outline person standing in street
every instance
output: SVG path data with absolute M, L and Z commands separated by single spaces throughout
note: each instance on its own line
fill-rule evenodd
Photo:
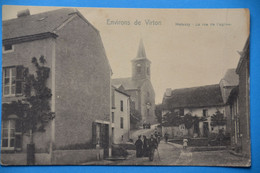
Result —
M 143 143 L 141 139 L 141 134 L 140 136 L 139 134 L 138 139 L 135 143 L 136 149 L 136 157 L 139 158 L 137 157 L 142 157 L 142 151 Z
M 144 157 L 148 157 L 148 140 L 144 134 L 143 137 L 143 153 L 142 153 Z
M 165 141 L 166 144 L 168 142 L 168 138 L 169 136 L 167 132 L 166 131 L 164 135 Z
M 148 143 L 149 147 L 149 160 L 152 161 L 153 161 L 155 149 L 157 149 L 158 146 L 157 139 L 154 138 L 152 134 L 151 137 L 152 138 L 150 138 Z

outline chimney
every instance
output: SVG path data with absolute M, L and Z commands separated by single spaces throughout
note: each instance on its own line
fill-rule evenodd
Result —
M 171 88 L 167 88 L 165 94 L 165 96 L 170 97 L 172 93 L 172 89 Z
M 17 16 L 18 18 L 28 16 L 30 15 L 30 13 L 29 9 L 25 9 L 27 10 L 22 10 L 17 12 Z

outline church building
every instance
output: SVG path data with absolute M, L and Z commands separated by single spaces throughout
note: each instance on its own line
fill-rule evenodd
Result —
M 144 45 L 142 39 L 140 41 L 138 50 L 136 58 L 135 58 L 131 61 L 132 63 L 132 77 L 124 78 L 118 78 L 112 79 L 112 85 L 116 87 L 120 87 L 123 86 L 125 91 L 129 96 L 130 94 L 131 102 L 132 100 L 135 104 L 135 109 L 139 111 L 141 113 L 142 119 L 142 123 L 150 123 L 152 124 L 156 122 L 155 119 L 155 112 L 154 114 L 155 106 L 155 94 L 151 81 L 151 69 L 150 71 L 151 61 L 147 59 L 145 50 Z

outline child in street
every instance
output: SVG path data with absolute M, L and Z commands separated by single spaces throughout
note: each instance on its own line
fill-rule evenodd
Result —
M 183 141 L 183 149 L 185 149 L 185 151 L 188 145 L 188 139 L 184 138 Z

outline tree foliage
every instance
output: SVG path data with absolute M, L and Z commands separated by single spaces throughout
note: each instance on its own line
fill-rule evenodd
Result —
M 183 116 L 178 115 L 178 112 L 171 111 L 173 112 L 169 112 L 163 116 L 163 126 L 178 126 L 182 124 L 184 124 L 187 129 L 193 128 L 192 127 L 193 125 L 199 125 L 197 124 L 201 121 L 205 121 L 206 119 L 203 117 L 200 118 L 195 115 L 196 116 L 192 116 L 191 113 L 188 113 Z M 200 128 L 197 126 L 196 126 L 196 128 Z M 199 129 L 196 130 L 199 131 Z
M 157 122 L 161 124 L 162 122 L 162 104 L 159 104 L 155 106 L 155 114 L 157 121 Z
M 226 118 L 225 118 L 223 113 L 221 113 L 218 109 L 215 114 L 212 115 L 211 120 L 211 126 L 222 126 L 226 124 Z
M 141 113 L 137 110 L 135 108 L 135 103 L 134 101 L 130 101 L 130 123 L 135 126 L 138 126 L 138 123 L 140 123 L 142 119 Z
M 27 129 L 25 130 L 40 131 L 44 131 L 44 128 L 48 121 L 54 118 L 54 114 L 51 110 L 50 105 L 50 100 L 52 96 L 51 91 L 51 89 L 47 87 L 47 81 L 49 77 L 50 73 L 50 68 L 45 66 L 46 62 L 45 57 L 41 56 L 38 63 L 37 58 L 33 57 L 31 62 L 35 66 L 36 70 L 36 74 L 31 74 L 30 75 L 28 67 L 24 71 L 24 76 L 25 80 L 24 89 L 25 98 L 24 101 L 29 105 L 26 110 L 25 113 L 24 120 L 25 126 Z

